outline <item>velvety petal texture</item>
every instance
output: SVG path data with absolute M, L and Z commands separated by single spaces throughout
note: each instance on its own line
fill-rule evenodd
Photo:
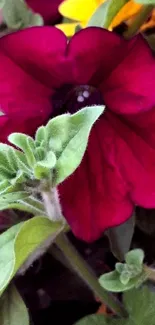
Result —
M 75 235 L 84 240 L 89 241 L 97 239 L 106 228 L 120 224 L 131 216 L 135 204 L 148 208 L 155 208 L 155 94 L 154 90 L 155 84 L 155 59 L 147 44 L 141 36 L 137 36 L 130 41 L 126 41 L 115 34 L 99 28 L 88 28 L 79 32 L 68 42 L 64 34 L 55 28 L 45 27 L 37 27 L 18 32 L 7 36 L 0 39 L 0 63 L 1 67 L 0 82 L 0 100 L 1 108 L 5 115 L 0 118 L 1 135 L 0 140 L 5 142 L 7 134 L 13 131 L 20 131 L 32 134 L 35 128 L 48 120 L 52 114 L 56 115 L 55 107 L 52 108 L 52 99 L 55 93 L 66 85 L 89 85 L 97 88 L 101 92 L 106 108 L 105 112 L 96 123 L 91 133 L 86 153 L 81 164 L 73 174 L 59 186 L 60 200 L 63 212 Z

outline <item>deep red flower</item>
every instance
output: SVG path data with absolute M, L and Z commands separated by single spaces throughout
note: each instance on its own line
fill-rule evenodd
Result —
M 60 14 L 58 11 L 58 7 L 62 0 L 26 0 L 31 9 L 33 9 L 34 12 L 41 14 L 44 19 L 44 22 L 48 24 L 55 24 L 60 18 Z
M 73 113 L 80 105 L 105 103 L 107 107 L 103 115 L 94 126 L 89 141 L 87 151 L 79 168 L 65 181 L 59 187 L 61 201 L 64 214 L 76 236 L 88 241 L 98 238 L 106 228 L 122 223 L 131 216 L 135 204 L 148 208 L 155 208 L 155 107 L 155 60 L 146 42 L 139 35 L 130 41 L 126 41 L 115 34 L 99 28 L 88 28 L 76 34 L 69 43 L 62 32 L 52 27 L 37 27 L 17 32 L 0 39 L 0 100 L 1 108 L 7 115 L 0 117 L 1 141 L 5 141 L 7 135 L 13 131 L 20 131 L 32 134 L 38 126 L 45 122 L 52 115 L 68 110 Z

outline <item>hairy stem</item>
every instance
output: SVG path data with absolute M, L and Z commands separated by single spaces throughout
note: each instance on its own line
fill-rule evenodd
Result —
M 105 304 L 116 314 L 122 317 L 127 317 L 127 313 L 126 311 L 119 301 L 114 296 L 103 289 L 99 283 L 97 277 L 95 276 L 93 272 L 68 239 L 64 233 L 61 233 L 56 239 L 56 243 L 57 245 L 64 254 L 65 256 L 68 260 L 73 268 L 89 287 L 100 300 L 101 302 Z

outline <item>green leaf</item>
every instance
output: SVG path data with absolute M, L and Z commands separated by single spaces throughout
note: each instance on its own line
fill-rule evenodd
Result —
M 26 179 L 26 176 L 22 170 L 19 170 L 18 172 L 17 170 L 16 177 L 11 179 L 10 182 L 13 186 L 18 186 L 16 185 L 25 183 Z
M 117 272 L 121 274 L 124 270 L 124 264 L 123 263 L 119 263 L 119 262 L 115 264 L 115 268 Z
M 40 217 L 35 217 L 25 222 L 12 227 L 1 235 L 0 236 L 0 293 L 2 293 L 17 271 L 32 253 L 43 243 L 51 236 L 52 238 L 57 235 L 61 228 L 62 228 L 62 224 L 59 222 L 52 222 L 47 218 L 38 216 Z
M 131 264 L 137 266 L 142 266 L 144 258 L 144 253 L 142 249 L 136 249 L 132 250 L 126 254 L 125 259 L 125 260 L 127 264 Z
M 45 241 L 50 237 L 55 237 L 58 233 L 62 227 L 62 223 L 60 222 L 53 222 L 51 221 L 47 218 L 38 216 L 31 219 L 24 223 L 17 236 L 15 241 L 14 248 L 16 259 L 14 269 L 14 275 L 16 272 L 21 266 L 27 258 L 29 256 Z
M 14 158 L 18 167 L 18 169 L 22 170 L 24 173 L 30 177 L 32 176 L 32 172 L 28 164 L 26 157 L 23 152 L 16 150 L 13 151 Z
M 57 158 L 59 157 L 67 141 L 70 127 L 70 119 L 71 115 L 69 114 L 64 114 L 59 116 L 58 116 L 49 121 L 47 125 L 46 124 L 47 135 L 48 133 L 49 149 L 50 149 L 55 153 Z
M 14 29 L 19 29 L 31 26 L 40 25 L 38 26 L 43 25 L 43 20 L 41 16 L 37 14 L 33 13 L 33 12 L 28 6 L 24 0 L 5 0 L 5 2 L 3 8 L 3 16 L 6 23 L 9 28 Z
M 10 184 L 8 180 L 4 180 L 0 181 L 0 196 L 5 190 L 6 192 L 6 189 Z
M 88 22 L 87 26 L 96 26 L 101 27 L 108 28 L 112 22 L 114 18 L 120 10 L 129 0 L 107 0 L 99 6 L 93 15 Z
M 70 116 L 68 115 L 57 117 L 57 130 L 59 130 L 62 132 L 58 132 L 59 136 L 59 141 L 61 142 L 57 148 L 59 153 L 57 156 L 57 162 L 55 168 L 55 178 L 53 182 L 55 186 L 65 180 L 68 176 L 72 174 L 79 165 L 80 164 L 87 146 L 88 138 L 92 127 L 95 122 L 104 111 L 104 106 L 90 106 L 92 107 L 87 107 Z M 49 128 L 49 132 L 51 136 L 51 140 L 53 141 L 54 134 L 55 129 L 52 128 L 52 121 L 47 127 Z M 65 123 L 62 123 L 63 117 Z M 61 125 L 63 125 L 63 129 L 61 130 Z M 59 124 L 59 117 L 60 119 L 60 127 Z
M 11 284 L 3 295 L 0 301 L 0 324 L 3 325 L 15 325 L 19 324 L 24 325 L 29 325 L 29 318 L 28 311 L 19 293 L 13 284 L 12 285 Z
M 122 272 L 120 276 L 120 280 L 123 285 L 127 285 L 128 281 L 129 283 L 130 278 L 129 274 L 126 272 Z
M 10 174 L 10 170 L 13 174 L 15 171 L 14 166 L 14 162 L 12 163 L 9 158 L 10 146 L 6 145 L 7 144 L 0 143 L 0 165 L 4 167 L 5 165 L 5 167 L 9 172 Z
M 4 5 L 6 0 L 0 0 L 0 9 L 3 8 Z M 2 114 L 0 115 L 4 115 L 3 111 L 2 113 L 1 111 Z
M 22 223 L 19 224 L 14 226 L 0 235 L 0 292 L 2 291 L 5 286 L 6 286 L 10 279 L 11 274 L 13 269 L 14 261 L 14 240 L 16 235 L 22 226 Z
M 43 160 L 36 163 L 34 167 L 34 174 L 35 178 L 40 180 L 41 179 L 48 177 L 50 172 L 54 167 L 56 163 L 56 157 L 55 155 L 51 150 L 48 154 L 47 152 L 46 158 Z
M 0 204 L 10 203 L 15 202 L 16 204 L 16 201 L 25 199 L 26 198 L 30 196 L 30 193 L 25 191 L 18 191 L 20 192 L 16 192 L 3 194 L 0 196 Z
M 34 157 L 35 146 L 34 141 L 31 137 L 21 133 L 12 133 L 8 138 L 9 142 L 21 149 L 25 153 L 27 160 L 28 163 L 31 168 L 33 168 L 36 162 L 35 155 Z
M 103 315 L 91 315 L 84 318 L 77 322 L 75 325 L 154 325 L 155 323 L 155 293 L 150 291 L 149 291 L 148 287 L 144 286 L 143 287 L 138 289 L 134 289 L 124 293 L 123 298 L 124 305 L 128 313 L 129 317 L 127 318 L 122 318 L 122 319 L 111 317 L 106 317 Z
M 133 235 L 134 231 L 135 224 L 135 220 L 134 215 L 127 220 L 127 221 L 120 225 L 115 227 L 110 228 L 106 231 L 106 235 L 107 235 L 110 242 L 110 247 L 113 254 L 119 261 L 123 261 L 125 258 L 125 254 L 129 251 Z
M 5 166 L 0 165 L 0 181 L 7 180 L 12 180 L 10 179 L 14 177 L 14 175 L 11 171 L 10 169 L 10 171 L 6 168 L 5 167 Z
M 30 213 L 34 215 L 46 215 L 43 203 L 39 200 L 32 196 L 31 196 L 29 197 L 28 197 L 23 200 L 19 200 L 16 202 L 1 202 L 0 205 L 0 211 L 2 211 L 8 209 L 15 209 L 20 211 L 24 211 Z
M 38 128 L 35 135 L 35 142 L 37 146 L 40 146 L 43 140 L 44 141 L 47 143 L 48 134 L 47 129 L 47 127 L 42 126 Z
M 131 279 L 125 284 L 125 283 L 123 284 L 120 280 L 120 275 L 116 270 L 102 275 L 101 276 L 99 279 L 99 281 L 102 287 L 108 291 L 115 292 L 122 292 L 130 289 L 139 285 L 140 285 L 139 278 L 140 280 L 140 276 L 139 275 L 133 278 L 129 278 Z M 124 282 L 126 282 L 125 280 Z
M 136 289 L 126 292 L 124 296 L 124 303 L 126 308 L 129 313 L 130 317 L 130 324 L 147 325 L 154 325 L 155 323 L 155 293 L 150 291 L 148 287 L 147 286 L 143 286 L 143 287 L 136 290 Z M 134 320 L 132 324 L 131 320 Z

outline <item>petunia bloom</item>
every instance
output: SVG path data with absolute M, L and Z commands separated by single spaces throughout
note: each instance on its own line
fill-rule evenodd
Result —
M 17 131 L 33 134 L 36 128 L 53 116 L 68 111 L 72 113 L 87 105 L 94 104 L 106 104 L 106 109 L 104 113 L 94 126 L 91 133 L 87 149 L 81 164 L 74 173 L 59 186 L 59 192 L 63 213 L 70 225 L 75 235 L 84 240 L 91 241 L 96 239 L 109 227 L 121 224 L 131 216 L 135 205 L 150 208 L 155 208 L 155 90 L 155 59 L 150 49 L 141 36 L 137 36 L 131 40 L 127 41 L 115 34 L 100 28 L 88 28 L 76 33 L 68 43 L 66 36 L 60 31 L 53 27 L 37 27 L 27 29 L 11 34 L 0 39 L 0 101 L 1 111 L 6 114 L 0 117 L 0 123 L 1 131 L 0 140 L 5 141 L 7 136 L 10 132 Z

